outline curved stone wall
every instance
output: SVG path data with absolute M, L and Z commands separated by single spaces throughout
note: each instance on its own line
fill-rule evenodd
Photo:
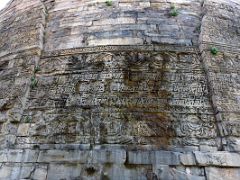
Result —
M 240 5 L 237 1 L 193 0 L 170 1 L 166 0 L 115 0 L 108 3 L 104 0 L 13 0 L 0 14 L 0 148 L 0 179 L 209 179 L 239 179 L 240 173 L 239 109 L 240 105 L 239 99 L 240 21 Z

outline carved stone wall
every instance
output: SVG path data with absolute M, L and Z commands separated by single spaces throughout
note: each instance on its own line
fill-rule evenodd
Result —
M 239 76 L 240 60 L 240 5 L 238 1 L 216 0 L 114 0 L 107 3 L 103 0 L 12 0 L 0 14 L 0 180 L 34 179 L 38 180 L 45 179 L 147 179 L 152 180 L 194 179 L 204 180 L 227 179 L 234 180 L 240 178 L 240 110 L 240 80 Z M 215 48 L 217 53 L 210 52 Z

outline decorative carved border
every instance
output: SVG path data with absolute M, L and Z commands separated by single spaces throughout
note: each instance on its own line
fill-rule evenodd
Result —
M 104 46 L 86 47 L 76 48 L 59 50 L 53 51 L 47 51 L 43 52 L 42 57 L 43 58 L 47 57 L 60 56 L 75 54 L 81 54 L 99 52 L 127 52 L 125 51 L 133 52 L 131 51 L 138 52 L 152 52 L 150 51 L 157 52 L 167 51 L 180 52 L 186 52 L 188 53 L 199 52 L 199 49 L 196 47 L 181 46 L 169 45 L 122 45 L 118 46 L 114 45 L 110 45 L 108 46 Z

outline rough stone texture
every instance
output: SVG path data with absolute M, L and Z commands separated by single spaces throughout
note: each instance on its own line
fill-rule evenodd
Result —
M 107 5 L 105 0 L 13 0 L 0 13 L 0 180 L 36 179 L 34 180 L 57 179 L 75 180 L 80 179 L 142 179 L 191 180 L 240 179 L 240 90 L 240 79 L 239 75 L 240 63 L 240 2 L 232 0 L 113 0 L 111 5 Z M 214 46 L 220 51 L 215 55 L 210 52 Z M 174 8 L 177 12 L 177 16 L 170 16 Z
M 239 179 L 240 175 L 240 170 L 235 168 L 231 168 L 227 169 L 226 168 L 222 168 L 208 167 L 210 168 L 206 168 L 206 173 L 207 179 L 211 179 L 226 180 L 226 179 L 228 180 L 232 180 Z

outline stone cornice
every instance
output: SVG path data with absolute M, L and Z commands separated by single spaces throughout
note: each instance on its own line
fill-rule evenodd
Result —
M 76 54 L 81 54 L 99 52 L 128 52 L 126 51 L 133 52 L 131 51 L 138 52 L 152 52 L 150 51 L 159 52 L 167 51 L 180 52 L 191 53 L 196 52 L 198 51 L 198 47 L 191 46 L 184 46 L 164 45 L 128 45 L 118 46 L 112 45 L 109 45 L 105 46 L 85 47 L 76 48 L 51 51 L 47 51 L 43 52 L 42 57 L 47 57 L 60 56 Z

